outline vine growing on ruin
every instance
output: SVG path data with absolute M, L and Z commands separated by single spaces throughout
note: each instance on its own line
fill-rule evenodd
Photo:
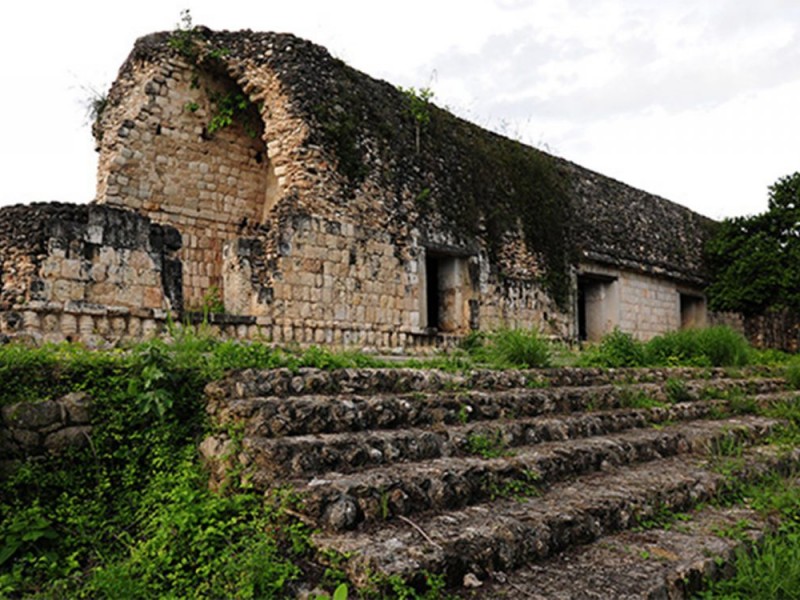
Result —
M 248 136 L 254 139 L 258 134 L 258 117 L 253 115 L 254 104 L 239 90 L 222 92 L 206 89 L 206 93 L 211 105 L 211 115 L 206 127 L 207 134 L 212 134 L 236 123 L 241 124 Z M 180 20 L 171 34 L 168 42 L 169 46 L 186 59 L 194 68 L 191 85 L 193 89 L 199 88 L 200 69 L 204 62 L 209 61 L 212 65 L 230 53 L 229 49 L 223 47 L 207 48 L 198 28 L 193 25 L 191 12 L 187 9 L 180 12 Z M 188 102 L 185 107 L 191 112 L 196 112 L 199 108 L 198 102 Z
M 226 93 L 221 93 L 208 91 L 209 98 L 215 107 L 215 111 L 208 123 L 207 130 L 210 135 L 237 122 L 242 125 L 247 135 L 251 138 L 257 137 L 258 133 L 257 123 L 252 115 L 251 109 L 253 105 L 243 93 L 236 91 L 230 91 Z

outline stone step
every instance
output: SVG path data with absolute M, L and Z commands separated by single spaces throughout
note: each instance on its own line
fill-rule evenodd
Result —
M 564 368 L 498 371 L 492 370 L 476 370 L 465 374 L 429 369 L 392 368 L 382 369 L 347 369 L 325 370 L 308 368 L 298 369 L 248 369 L 232 372 L 227 378 L 207 384 L 206 395 L 212 400 L 275 396 L 282 397 L 315 394 L 365 394 L 427 392 L 446 390 L 473 390 L 498 391 L 522 388 L 577 386 L 662 382 L 670 378 L 685 380 L 761 377 L 775 376 L 776 369 L 764 367 L 752 367 L 734 370 L 721 368 L 660 368 L 650 369 L 628 368 L 619 369 L 577 368 Z
M 659 459 L 621 469 L 613 468 L 553 484 L 542 497 L 505 499 L 421 518 L 377 523 L 366 531 L 316 534 L 312 540 L 322 555 L 339 554 L 344 568 L 355 583 L 363 585 L 376 576 L 397 576 L 412 583 L 425 571 L 444 575 L 449 585 L 460 586 L 468 573 L 482 581 L 497 572 L 509 572 L 532 562 L 541 561 L 573 546 L 589 543 L 601 537 L 659 517 L 666 511 L 681 511 L 725 494 L 732 482 L 754 480 L 777 472 L 786 473 L 800 464 L 800 448 L 789 452 L 767 446 L 749 449 L 737 457 L 736 466 L 727 468 L 725 475 L 709 461 L 696 456 L 682 455 Z
M 516 600 L 523 598 L 557 600 L 591 600 L 656 598 L 671 599 L 689 598 L 701 590 L 706 581 L 728 578 L 734 574 L 734 562 L 737 551 L 746 551 L 761 542 L 775 524 L 750 508 L 740 507 L 724 508 L 709 506 L 693 513 L 681 515 L 682 519 L 669 527 L 635 531 L 627 531 L 604 537 L 592 543 L 571 548 L 539 564 L 531 564 L 511 573 L 492 572 L 485 582 L 467 574 L 467 583 L 474 587 L 461 590 L 460 597 L 475 600 L 489 598 Z
M 419 463 L 403 463 L 371 469 L 348 475 L 332 472 L 311 481 L 299 481 L 294 484 L 305 497 L 306 514 L 321 526 L 333 530 L 346 529 L 431 510 L 453 509 L 491 500 L 498 496 L 520 493 L 531 494 L 554 482 L 586 473 L 693 451 L 702 451 L 715 444 L 743 442 L 759 439 L 771 431 L 778 421 L 759 417 L 746 416 L 718 421 L 706 420 L 686 422 L 658 429 L 652 428 L 635 430 L 617 434 L 519 447 L 498 458 L 458 457 L 439 458 Z M 251 483 L 258 489 L 264 489 L 273 481 L 257 466 L 250 471 Z
M 721 399 L 701 402 L 679 403 L 671 406 L 586 412 L 565 415 L 516 419 L 500 419 L 448 427 L 440 425 L 432 429 L 410 428 L 281 437 L 245 437 L 242 441 L 242 452 L 237 458 L 240 463 L 250 465 L 261 472 L 258 482 L 276 482 L 288 478 L 309 477 L 331 471 L 347 474 L 361 469 L 403 462 L 413 462 L 458 455 L 502 453 L 518 446 L 601 435 L 668 422 L 703 418 L 726 411 L 727 403 Z
M 364 395 L 311 395 L 299 397 L 259 397 L 232 399 L 217 397 L 209 401 L 208 410 L 219 430 L 235 424 L 245 437 L 275 437 L 382 429 L 432 426 L 437 424 L 456 425 L 468 422 L 504 418 L 533 417 L 545 414 L 623 407 L 642 395 L 660 402 L 668 402 L 672 399 L 662 383 L 639 383 L 626 385 L 566 386 L 547 388 L 519 388 L 497 392 L 475 391 Z M 764 394 L 784 389 L 785 381 L 774 378 L 747 379 L 690 380 L 685 383 L 686 400 L 717 397 L 737 391 L 746 394 Z

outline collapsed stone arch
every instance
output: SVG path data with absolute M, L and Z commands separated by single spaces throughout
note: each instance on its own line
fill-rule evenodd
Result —
M 137 62 L 124 69 L 111 92 L 121 99 L 102 117 L 97 202 L 135 209 L 157 221 L 177 226 L 183 235 L 182 255 L 185 306 L 196 307 L 224 288 L 222 252 L 225 243 L 264 223 L 281 196 L 281 185 L 269 152 L 261 101 L 256 101 L 228 72 L 227 66 L 220 61 L 191 66 L 180 58 L 173 57 L 159 62 Z

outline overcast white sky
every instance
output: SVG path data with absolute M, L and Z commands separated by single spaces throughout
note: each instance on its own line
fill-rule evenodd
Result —
M 93 198 L 96 157 L 84 105 L 92 90 L 106 91 L 137 37 L 153 31 L 175 28 L 181 9 L 190 8 L 195 23 L 218 29 L 243 29 L 290 32 L 326 46 L 336 57 L 369 74 L 403 86 L 433 87 L 437 103 L 470 120 L 716 218 L 756 213 L 766 209 L 767 187 L 779 177 L 800 170 L 800 0 L 404 0 L 400 3 L 372 0 L 193 0 L 141 0 L 129 3 L 26 0 L 4 5 L 0 42 L 0 205 L 37 201 L 87 202 Z

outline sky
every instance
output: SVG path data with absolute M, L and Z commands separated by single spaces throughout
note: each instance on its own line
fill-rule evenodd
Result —
M 397 85 L 432 88 L 435 103 L 469 120 L 715 218 L 754 214 L 766 210 L 769 184 L 800 169 L 800 0 L 406 0 L 395 2 L 372 0 L 213 0 L 139 0 L 135 2 L 44 1 L 28 0 L 5 5 L 0 36 L 0 205 L 42 201 L 87 202 L 93 200 L 97 158 L 87 116 L 87 100 L 106 92 L 137 37 L 155 31 L 175 29 L 181 10 L 189 8 L 194 23 L 214 28 L 289 32 L 322 45 L 351 66 Z

